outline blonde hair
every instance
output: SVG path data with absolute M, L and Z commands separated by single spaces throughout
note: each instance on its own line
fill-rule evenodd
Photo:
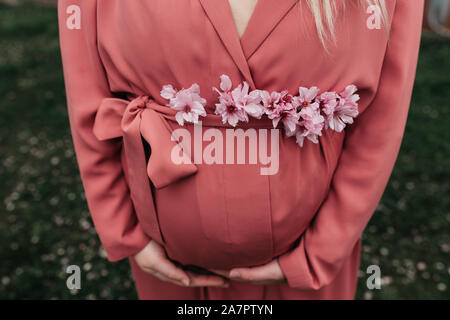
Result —
M 336 40 L 335 35 L 335 25 L 337 13 L 337 0 L 307 0 L 307 3 L 312 13 L 313 17 L 315 21 L 317 32 L 320 39 L 326 49 L 326 42 L 331 40 L 334 44 Z M 389 30 L 389 21 L 386 6 L 385 0 L 359 0 L 360 4 L 374 5 L 379 7 L 381 11 L 382 17 L 382 21 L 386 29 Z M 345 9 L 345 1 L 342 1 L 343 9 Z

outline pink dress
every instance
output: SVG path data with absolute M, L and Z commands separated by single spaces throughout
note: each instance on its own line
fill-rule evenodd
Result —
M 95 226 L 111 262 L 129 258 L 140 299 L 353 299 L 355 292 L 359 263 L 361 235 L 381 197 L 393 168 L 403 136 L 414 80 L 420 40 L 423 1 L 386 0 L 391 26 L 391 30 L 367 28 L 366 8 L 348 4 L 336 27 L 337 47 L 330 43 L 326 53 L 315 31 L 313 18 L 304 1 L 288 0 L 259 0 L 243 36 L 239 39 L 227 0 L 99 0 L 95 1 L 63 0 L 59 3 L 60 39 L 72 134 L 87 199 Z M 306 140 L 301 149 L 294 139 L 279 135 L 279 171 L 272 175 L 260 175 L 260 166 L 252 164 L 211 164 L 190 162 L 179 166 L 169 162 L 170 150 L 176 142 L 170 139 L 172 131 L 180 127 L 160 91 L 163 85 L 171 84 L 176 88 L 187 88 L 197 82 L 206 101 L 204 127 L 215 128 L 225 135 L 226 128 L 214 112 L 218 97 L 211 87 L 219 87 L 219 76 L 228 74 L 235 85 L 246 80 L 252 89 L 298 93 L 298 88 L 316 86 L 323 91 L 341 91 L 349 84 L 357 85 L 360 97 L 358 118 L 341 132 L 326 130 L 316 144 Z M 163 282 L 143 272 L 131 257 L 142 249 L 153 238 L 165 247 L 168 257 L 182 264 L 224 269 L 239 266 L 255 266 L 277 259 L 288 282 L 279 285 L 263 286 L 231 281 L 230 288 L 185 288 Z M 69 27 L 67 21 L 75 11 L 66 9 L 72 5 L 79 6 L 81 17 L 79 28 Z M 244 128 L 267 128 L 267 120 L 245 122 Z M 152 102 L 150 107 L 141 104 L 138 96 L 149 96 Z M 193 133 L 193 126 L 188 124 L 183 127 Z

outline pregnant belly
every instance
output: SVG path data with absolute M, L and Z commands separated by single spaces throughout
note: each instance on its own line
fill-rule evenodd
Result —
M 288 250 L 302 234 L 311 221 L 327 193 L 331 176 L 330 163 L 335 160 L 329 145 L 333 141 L 327 135 L 322 137 L 319 144 L 307 143 L 300 149 L 293 138 L 286 138 L 280 135 L 278 139 L 278 170 L 276 174 L 266 175 L 261 174 L 262 163 L 249 164 L 248 157 L 243 164 L 197 164 L 198 170 L 196 174 L 161 189 L 154 189 L 154 200 L 165 248 L 169 258 L 185 265 L 194 265 L 206 268 L 215 268 L 228 269 L 233 267 L 258 265 L 268 262 L 278 255 Z M 251 151 L 247 143 L 245 149 L 247 154 Z M 273 142 L 268 139 L 268 151 Z M 204 152 L 207 144 L 202 146 Z

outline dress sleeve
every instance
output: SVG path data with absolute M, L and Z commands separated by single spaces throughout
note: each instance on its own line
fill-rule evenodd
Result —
M 98 107 L 103 99 L 112 96 L 97 48 L 96 13 L 97 1 L 67 0 L 60 0 L 58 4 L 58 15 L 61 51 L 65 82 L 69 117 L 72 136 L 82 180 L 90 212 L 97 232 L 108 256 L 108 261 L 117 261 L 137 253 L 150 241 L 150 237 L 144 233 L 135 215 L 121 161 L 121 153 L 122 143 L 120 139 L 100 141 L 93 135 L 93 126 Z M 66 20 L 77 12 L 68 11 L 69 6 L 77 6 L 70 8 L 80 9 L 81 20 L 80 29 L 69 28 Z
M 348 129 L 338 166 L 334 174 L 329 194 L 310 225 L 300 239 L 298 246 L 286 253 L 278 257 L 278 261 L 290 287 L 306 290 L 317 290 L 331 283 L 338 273 L 356 245 L 382 196 L 396 161 L 403 136 L 409 108 L 417 63 L 421 31 L 424 0 L 417 1 L 397 0 L 391 26 L 389 42 L 383 63 L 378 90 L 373 100 L 360 114 L 353 125 Z

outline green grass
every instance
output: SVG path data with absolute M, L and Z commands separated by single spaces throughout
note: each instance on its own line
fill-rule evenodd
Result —
M 24 5 L 13 7 L 0 4 L 0 181 L 0 196 L 3 202 L 0 211 L 0 298 L 7 299 L 135 299 L 136 295 L 131 278 L 127 261 L 112 264 L 107 262 L 87 210 L 74 156 L 66 112 L 64 87 L 59 52 L 55 8 Z M 426 35 L 423 40 L 414 95 L 402 149 L 390 182 L 379 207 L 364 234 L 360 279 L 357 297 L 361 299 L 398 299 L 431 298 L 448 299 L 450 282 L 449 188 L 450 148 L 449 124 L 450 78 L 450 41 Z M 72 292 L 67 289 L 65 267 L 72 264 L 83 266 L 82 290 Z M 383 279 L 382 289 L 370 291 L 365 286 L 365 269 L 372 264 L 380 265 Z

